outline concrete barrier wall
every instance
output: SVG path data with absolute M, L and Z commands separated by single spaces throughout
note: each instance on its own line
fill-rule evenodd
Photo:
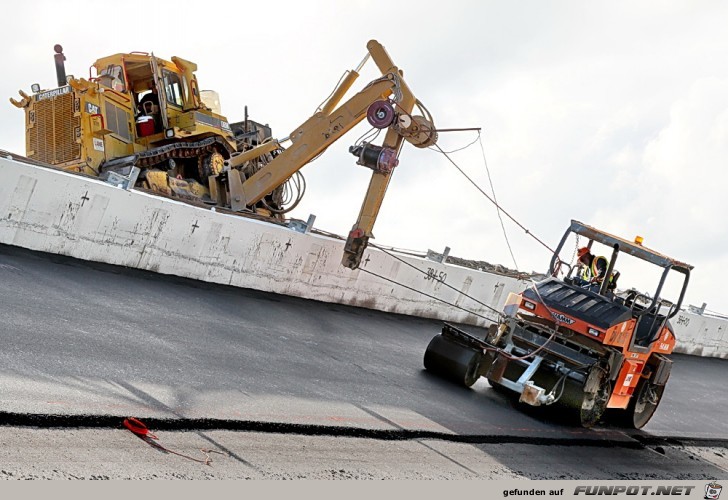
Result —
M 361 270 L 352 271 L 342 266 L 343 241 L 314 234 L 303 234 L 282 226 L 209 210 L 139 192 L 122 190 L 97 180 L 0 158 L 0 242 L 40 251 L 217 283 L 410 315 L 481 325 L 496 316 L 490 308 L 501 310 L 509 292 L 521 292 L 529 282 L 404 255 L 395 258 L 371 247 L 365 252 Z M 728 357 L 724 320 L 716 320 L 685 312 L 675 321 L 678 338 L 678 351 L 705 356 Z
M 676 317 L 671 320 L 678 342 L 676 351 L 706 357 L 716 357 L 728 359 L 728 335 L 726 331 L 728 327 L 728 320 L 719 317 L 698 314 L 688 311 L 681 311 Z
M 314 234 L 303 234 L 282 226 L 205 209 L 135 191 L 125 191 L 96 180 L 0 158 L 0 242 L 41 251 L 218 283 L 386 311 L 466 323 L 485 324 L 485 318 L 495 317 L 491 310 L 457 292 L 463 292 L 500 311 L 508 293 L 521 291 L 528 284 L 511 278 L 401 255 L 402 262 L 372 247 L 365 252 L 361 270 L 353 271 L 342 266 L 343 241 Z M 376 277 L 364 271 L 370 271 L 404 286 Z M 455 289 L 448 288 L 440 279 Z

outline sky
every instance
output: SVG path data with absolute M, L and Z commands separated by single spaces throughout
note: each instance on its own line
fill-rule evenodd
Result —
M 345 71 L 353 69 L 365 55 L 367 40 L 376 39 L 384 45 L 413 91 L 434 116 L 436 128 L 482 128 L 479 142 L 477 132 L 441 132 L 438 144 L 445 152 L 472 145 L 449 156 L 490 195 L 486 163 L 499 203 L 532 233 L 554 248 L 573 218 L 630 240 L 641 234 L 645 245 L 694 266 L 685 302 L 728 314 L 728 297 L 721 282 L 728 260 L 728 107 L 728 4 L 718 1 L 428 1 L 344 1 L 213 2 L 193 8 L 191 3 L 164 1 L 119 3 L 76 1 L 73 8 L 32 0 L 23 4 L 26 15 L 6 24 L 0 34 L 4 56 L 0 95 L 11 96 L 37 82 L 44 88 L 54 88 L 53 44 L 63 44 L 67 73 L 87 77 L 90 65 L 98 58 L 118 52 L 145 51 L 166 59 L 174 55 L 197 63 L 199 86 L 219 92 L 223 114 L 231 121 L 241 121 L 246 104 L 252 119 L 271 125 L 275 137 L 284 138 L 315 111 Z M 451 255 L 502 264 L 519 270 L 546 272 L 550 253 L 507 219 L 504 223 L 512 257 L 494 206 L 439 152 L 405 145 L 374 229 L 376 244 L 421 251 L 451 249 Z M 370 128 L 362 123 L 302 170 L 308 186 L 305 198 L 291 215 L 302 220 L 315 213 L 317 227 L 345 236 L 356 219 L 372 172 L 356 164 L 347 148 Z M 23 114 L 8 102 L 0 107 L 0 148 L 24 154 Z M 370 62 L 353 88 L 358 90 L 380 75 Z M 623 271 L 620 285 L 630 285 L 630 278 Z

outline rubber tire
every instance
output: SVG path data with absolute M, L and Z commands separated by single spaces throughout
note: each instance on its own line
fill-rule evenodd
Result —
M 481 351 L 474 350 L 438 334 L 430 342 L 425 352 L 424 359 L 424 367 L 429 371 L 466 387 L 470 387 L 480 378 L 482 371 L 481 363 L 484 357 Z
M 649 379 L 642 379 L 638 384 L 626 409 L 612 409 L 607 412 L 609 423 L 619 427 L 630 429 L 640 429 L 646 425 L 653 416 L 658 407 L 665 389 L 665 385 L 659 386 L 653 385 Z M 647 406 L 644 411 L 639 414 L 635 413 L 637 403 L 648 385 L 652 385 L 657 394 L 657 404 Z

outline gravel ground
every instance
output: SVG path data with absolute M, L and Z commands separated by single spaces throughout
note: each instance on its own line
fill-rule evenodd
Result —
M 513 444 L 468 444 L 437 440 L 415 440 L 393 441 L 369 439 L 226 431 L 182 432 L 161 432 L 157 442 L 168 449 L 198 460 L 212 459 L 209 465 L 160 450 L 125 430 L 75 429 L 44 429 L 21 427 L 1 427 L 0 435 L 0 479 L 324 479 L 328 480 L 375 479 L 500 479 L 647 479 L 706 480 L 726 476 L 728 469 L 728 451 L 724 448 L 680 447 L 648 447 L 641 449 Z

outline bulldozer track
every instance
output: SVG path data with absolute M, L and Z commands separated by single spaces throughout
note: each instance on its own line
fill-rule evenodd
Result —
M 131 155 L 111 160 L 101 165 L 101 171 L 115 170 L 127 167 L 134 166 L 142 168 L 148 168 L 171 159 L 198 158 L 206 154 L 222 150 L 229 157 L 232 151 L 222 138 L 216 136 L 193 142 L 175 143 L 166 145 Z

